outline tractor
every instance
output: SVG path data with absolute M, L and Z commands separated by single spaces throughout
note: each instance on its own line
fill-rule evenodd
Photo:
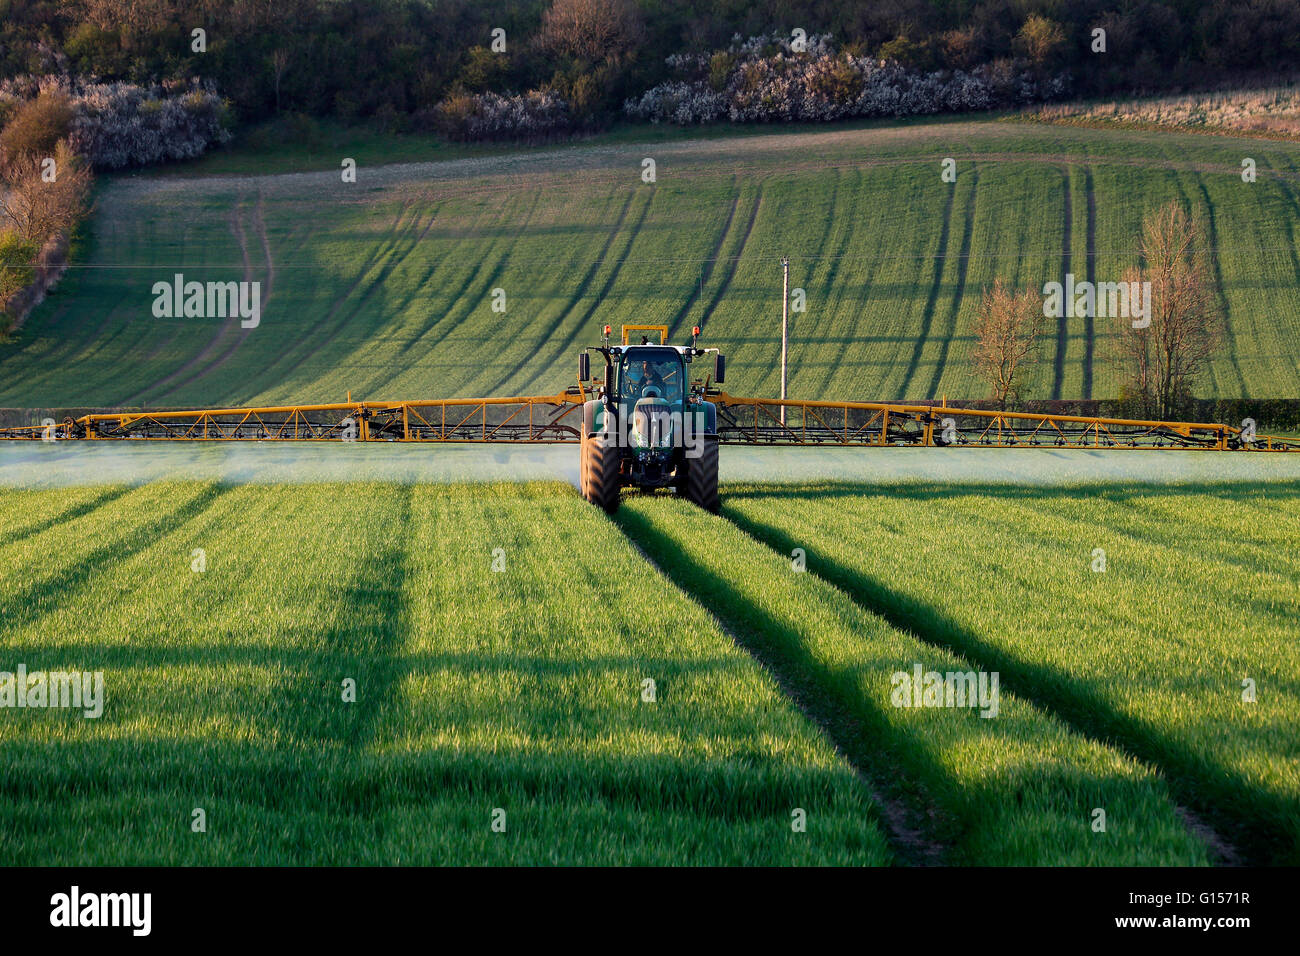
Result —
M 596 388 L 596 398 L 584 402 L 580 447 L 580 485 L 583 496 L 609 513 L 617 511 L 621 487 L 627 486 L 649 491 L 669 487 L 698 506 L 715 513 L 719 508 L 717 411 L 714 403 L 705 400 L 709 392 L 709 380 L 691 382 L 689 374 L 693 361 L 709 353 L 714 354 L 713 384 L 724 383 L 725 357 L 716 349 L 698 348 L 699 326 L 693 328 L 690 346 L 667 345 L 667 326 L 623 326 L 622 345 L 610 346 L 610 325 L 605 325 L 603 345 L 582 350 L 579 357 L 580 389 L 591 381 L 591 352 L 599 353 L 605 362 L 604 379 Z M 659 332 L 659 343 L 650 343 L 648 335 L 640 335 L 640 344 L 629 344 L 629 335 L 644 332 Z

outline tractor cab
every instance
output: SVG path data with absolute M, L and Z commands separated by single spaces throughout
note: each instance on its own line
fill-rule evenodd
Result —
M 670 405 L 678 405 L 686 393 L 686 379 L 685 364 L 681 353 L 676 349 L 658 346 L 643 345 L 628 347 L 620 357 L 619 367 L 620 401 L 633 403 L 644 398 L 656 398 Z
M 642 461 L 666 457 L 674 444 L 674 418 L 679 422 L 684 411 L 685 385 L 685 365 L 682 355 L 675 349 L 657 346 L 643 345 L 629 347 L 621 354 L 617 373 L 620 417 L 625 417 L 629 425 L 629 442 Z

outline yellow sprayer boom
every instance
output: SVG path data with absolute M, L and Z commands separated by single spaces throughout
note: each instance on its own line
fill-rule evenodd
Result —
M 1300 440 L 1250 434 L 1241 428 L 1224 424 L 1125 419 L 986 410 L 945 405 L 745 398 L 710 389 L 709 396 L 718 406 L 718 436 L 723 443 L 759 445 L 840 445 L 888 447 L 1011 447 L 1300 451 Z M 55 423 L 0 428 L 0 439 L 21 440 L 375 441 L 438 442 L 578 442 L 580 410 L 589 393 L 576 386 L 557 395 L 410 401 L 352 401 L 343 403 L 192 410 L 116 411 L 84 415 Z

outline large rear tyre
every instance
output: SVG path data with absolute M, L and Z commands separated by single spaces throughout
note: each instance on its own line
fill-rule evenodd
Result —
M 619 473 L 620 461 L 619 450 L 612 437 L 604 433 L 594 433 L 583 439 L 583 452 L 582 456 L 583 478 L 582 483 L 584 498 L 611 514 L 617 510 L 619 503 Z
M 685 494 L 689 501 L 710 512 L 716 513 L 720 507 L 718 483 L 719 448 L 717 435 L 708 435 L 703 437 L 703 444 L 701 454 L 698 458 L 686 460 L 687 471 L 685 487 Z

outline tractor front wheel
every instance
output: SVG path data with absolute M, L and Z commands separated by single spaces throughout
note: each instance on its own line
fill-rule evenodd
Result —
M 620 459 L 618 447 L 609 435 L 602 432 L 590 434 L 583 439 L 581 458 L 582 475 L 581 484 L 584 497 L 611 514 L 617 510 L 619 503 L 619 477 Z
M 705 435 L 703 439 L 703 446 L 699 457 L 685 460 L 686 477 L 684 493 L 688 500 L 709 512 L 716 513 L 720 507 L 718 486 L 719 448 L 717 435 Z

